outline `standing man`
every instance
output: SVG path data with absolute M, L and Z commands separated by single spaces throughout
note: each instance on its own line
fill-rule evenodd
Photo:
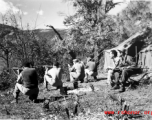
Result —
M 44 79 L 44 85 L 47 90 L 48 90 L 48 83 L 52 86 L 58 88 L 56 89 L 60 89 L 60 93 L 61 92 L 63 88 L 62 75 L 63 71 L 62 70 L 59 66 L 59 63 L 58 62 L 54 62 L 53 65 L 53 69 L 52 67 L 49 71 L 47 67 L 45 72 Z
M 70 81 L 73 82 L 74 88 L 77 88 L 78 86 L 78 81 L 79 79 L 82 83 L 84 80 L 85 74 L 84 65 L 82 64 L 83 63 L 78 60 L 78 59 L 74 59 L 73 61 L 73 65 L 71 68 L 69 64 L 68 68 L 69 66 L 70 76 Z
M 37 73 L 35 69 L 36 68 L 31 68 L 31 63 L 29 62 L 25 62 L 23 65 L 23 71 L 18 75 L 17 84 L 16 82 L 15 88 L 13 93 L 14 99 L 15 97 L 15 102 L 18 103 L 18 101 L 19 93 L 21 92 L 25 95 L 29 96 L 29 99 L 34 102 L 36 102 L 38 95 L 39 91 L 38 84 L 38 78 Z
M 85 79 L 87 83 L 88 79 L 88 76 L 93 76 L 95 80 L 97 79 L 96 75 L 97 77 L 97 65 L 93 58 L 88 58 L 85 71 Z

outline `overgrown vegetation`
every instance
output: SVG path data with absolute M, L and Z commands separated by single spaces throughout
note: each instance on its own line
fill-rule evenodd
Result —
M 44 71 L 42 65 L 50 64 L 54 61 L 59 61 L 64 69 L 64 80 L 68 80 L 68 72 L 67 63 L 70 63 L 72 58 L 76 56 L 84 60 L 88 55 L 92 54 L 98 63 L 98 71 L 101 71 L 103 66 L 103 50 L 111 48 L 117 46 L 121 42 L 125 40 L 135 33 L 144 29 L 148 27 L 150 30 L 152 27 L 151 19 L 152 21 L 151 1 L 131 1 L 128 6 L 123 11 L 116 15 L 111 15 L 108 13 L 112 8 L 122 3 L 115 3 L 111 0 L 65 0 L 65 2 L 70 2 L 76 10 L 76 14 L 65 17 L 64 24 L 70 28 L 63 31 L 56 30 L 60 33 L 60 37 L 56 34 L 54 29 L 53 32 L 57 35 L 51 34 L 49 29 L 47 32 L 39 30 L 31 30 L 29 24 L 25 30 L 22 25 L 22 17 L 14 14 L 10 12 L 2 17 L 3 24 L 0 25 L 0 58 L 4 63 L 5 67 L 0 76 L 0 91 L 10 88 L 10 86 L 14 86 L 15 82 L 16 76 L 14 76 L 11 70 L 12 67 L 16 66 L 20 67 L 21 63 L 25 61 L 32 61 L 37 68 L 40 77 L 39 82 L 43 82 L 43 77 Z M 38 110 L 33 110 L 32 106 L 33 107 L 37 107 L 31 103 L 20 106 L 10 105 L 7 107 L 3 106 L 3 104 L 8 104 L 12 98 L 7 94 L 5 94 L 6 99 L 1 101 L 2 111 L 1 115 L 5 117 L 10 115 L 12 117 L 13 115 L 19 117 L 23 118 L 28 119 L 43 117 L 41 114 L 41 110 L 42 106 L 37 106 Z M 85 110 L 91 109 L 91 112 L 102 112 L 106 110 L 114 110 L 112 107 L 116 108 L 116 104 L 111 103 L 109 99 L 111 106 L 102 106 L 108 103 L 104 102 L 108 99 L 104 96 L 92 94 L 92 96 L 88 95 L 85 101 L 85 98 L 80 99 L 81 104 Z M 69 111 L 61 106 L 55 103 L 53 108 L 52 105 L 50 110 L 54 112 L 53 114 L 57 114 L 62 113 L 65 117 L 68 113 L 73 113 L 71 108 L 68 108 Z M 145 40 L 148 45 L 152 43 L 151 37 L 151 33 Z M 21 110 L 20 116 L 18 111 L 13 111 L 10 107 L 15 108 L 13 109 Z M 109 93 L 101 91 L 101 95 Z M 98 111 L 96 106 L 100 106 L 100 110 Z M 91 115 L 90 111 L 84 115 Z M 29 114 L 29 108 L 32 111 Z M 139 96 L 144 93 L 141 92 Z M 131 94 L 129 92 L 128 98 Z M 6 112 L 8 108 L 10 111 Z M 44 97 L 41 94 L 40 97 Z M 50 98 L 50 95 L 46 96 Z M 133 97 L 132 100 L 136 100 Z M 74 115 L 68 115 L 71 117 Z M 24 100 L 23 96 L 21 99 Z M 149 85 L 149 83 L 145 83 Z M 133 101 L 134 103 L 137 101 Z M 143 103 L 146 101 L 142 101 Z M 36 114 L 37 116 L 33 115 Z
M 115 120 L 121 120 L 124 118 L 134 119 L 139 120 L 146 120 L 150 119 L 151 115 L 145 114 L 144 113 L 144 111 L 150 111 L 151 109 L 151 105 L 150 107 L 152 97 L 150 92 L 152 83 L 144 86 L 140 86 L 135 90 L 130 89 L 124 93 L 120 94 L 116 92 L 108 90 L 107 86 L 103 85 L 103 81 L 102 83 L 101 81 L 96 84 L 92 83 L 95 89 L 99 87 L 99 91 L 94 90 L 96 91 L 89 92 L 85 94 L 81 94 L 81 96 L 75 97 L 75 95 L 70 95 L 64 99 L 64 97 L 59 95 L 58 91 L 52 90 L 51 92 L 45 91 L 42 89 L 40 89 L 40 93 L 39 97 L 41 100 L 44 96 L 46 98 L 45 102 L 36 104 L 30 102 L 26 96 L 21 95 L 19 98 L 19 102 L 16 106 L 16 104 L 10 104 L 10 103 L 13 98 L 11 91 L 5 92 L 1 92 L 0 97 L 0 108 L 1 106 L 0 114 L 0 118 L 3 119 L 9 118 L 12 119 L 42 119 L 42 118 L 47 120 L 49 119 L 68 120 L 66 119 L 75 120 L 82 120 L 86 119 L 90 120 L 94 119 L 98 120 L 103 119 L 101 120 L 106 120 L 110 119 Z M 125 114 L 118 113 L 118 111 L 125 111 L 123 110 L 130 111 L 139 111 L 143 114 L 129 114 L 125 115 Z M 116 113 L 114 114 L 105 114 L 106 111 L 113 111 Z

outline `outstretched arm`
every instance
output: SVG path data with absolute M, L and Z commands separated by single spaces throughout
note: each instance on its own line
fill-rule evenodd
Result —
M 21 84 L 22 82 L 22 74 L 21 72 L 18 76 L 17 81 L 17 83 Z
M 120 65 L 121 61 L 120 57 L 119 59 L 118 57 L 115 61 L 115 65 L 114 68 L 116 68 Z
M 73 70 L 75 69 L 74 65 L 71 67 L 69 67 L 69 72 L 75 71 Z
M 136 62 L 134 61 L 133 57 L 128 57 L 128 61 L 127 59 L 129 66 L 130 67 L 135 67 L 136 66 Z

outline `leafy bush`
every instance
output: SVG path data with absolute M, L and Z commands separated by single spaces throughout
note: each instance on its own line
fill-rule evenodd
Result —
M 0 90 L 5 90 L 9 88 L 10 87 L 14 86 L 16 79 L 16 78 L 12 73 L 5 69 L 4 69 L 0 75 Z

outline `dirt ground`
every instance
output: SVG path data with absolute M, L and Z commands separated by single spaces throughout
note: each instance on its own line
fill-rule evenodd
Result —
M 129 89 L 123 93 L 119 93 L 116 89 L 115 91 L 110 89 L 110 87 L 106 84 L 106 80 L 104 79 L 98 80 L 100 81 L 78 84 L 82 88 L 90 89 L 90 87 L 91 83 L 94 87 L 94 91 L 84 92 L 85 91 L 80 92 L 81 96 L 79 98 L 79 103 L 80 103 L 77 111 L 78 115 L 73 115 L 74 108 L 74 99 L 76 99 L 72 97 L 68 99 L 68 98 L 63 99 L 63 102 L 54 102 L 50 103 L 47 109 L 44 109 L 44 102 L 37 103 L 33 103 L 29 101 L 27 97 L 21 94 L 19 98 L 19 104 L 11 103 L 13 99 L 12 93 L 13 89 L 10 89 L 6 91 L 2 91 L 0 94 L 0 119 L 41 119 L 45 120 L 49 119 L 53 120 L 57 119 L 61 120 L 65 119 L 66 120 L 68 119 L 68 115 L 66 110 L 64 109 L 68 107 L 68 111 L 70 119 L 77 120 L 85 120 L 83 119 L 92 120 L 106 120 L 105 116 L 104 111 L 114 111 L 117 113 L 116 109 L 114 109 L 118 106 L 112 102 L 109 101 L 109 97 L 107 96 L 114 96 L 123 98 L 127 103 L 129 106 L 129 111 L 140 111 L 141 115 L 140 117 L 135 118 L 131 118 L 129 119 L 140 120 L 152 120 L 152 80 L 147 84 L 140 85 L 135 89 Z M 40 93 L 38 98 L 41 99 L 45 98 L 49 99 L 53 96 L 60 96 L 59 91 L 55 89 L 50 87 L 50 91 L 46 91 L 43 87 L 44 86 L 40 85 Z M 71 86 L 71 83 L 64 83 L 65 86 Z

